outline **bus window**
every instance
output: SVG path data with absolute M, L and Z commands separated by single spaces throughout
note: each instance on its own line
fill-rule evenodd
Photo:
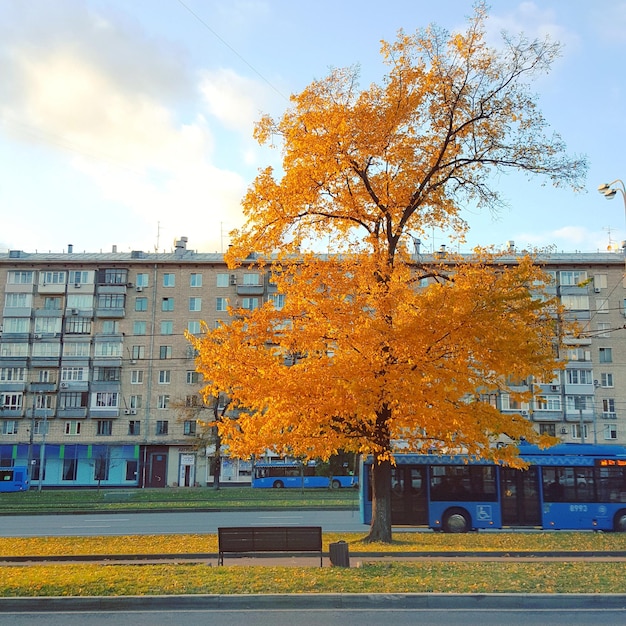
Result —
M 495 501 L 497 497 L 495 473 L 495 467 L 478 465 L 451 465 L 438 467 L 433 465 L 431 475 L 431 500 L 436 501 Z

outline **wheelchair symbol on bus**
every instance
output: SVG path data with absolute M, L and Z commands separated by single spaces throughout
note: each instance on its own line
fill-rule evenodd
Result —
M 488 521 L 492 520 L 492 509 L 491 505 L 477 505 L 476 514 L 477 520 L 484 521 Z

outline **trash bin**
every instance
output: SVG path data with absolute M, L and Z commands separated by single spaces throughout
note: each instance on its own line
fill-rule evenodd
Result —
M 334 543 L 329 543 L 329 550 L 331 566 L 344 567 L 350 567 L 349 560 L 349 545 L 344 541 L 339 541 Z

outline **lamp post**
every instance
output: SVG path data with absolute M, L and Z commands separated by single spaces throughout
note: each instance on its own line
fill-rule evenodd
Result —
M 626 212 L 626 185 L 621 179 L 617 179 L 609 183 L 601 184 L 598 188 L 598 192 L 602 194 L 606 199 L 612 199 L 616 196 L 618 192 L 621 193 L 624 202 L 625 214 Z

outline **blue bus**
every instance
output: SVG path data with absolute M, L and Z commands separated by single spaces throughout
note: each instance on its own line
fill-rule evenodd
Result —
M 29 488 L 29 481 L 27 467 L 16 466 L 15 467 L 5 468 L 0 468 L 0 492 L 10 492 L 27 491 Z
M 471 459 L 467 455 L 399 454 L 395 456 L 396 465 L 392 469 L 391 515 L 393 525 L 427 526 L 436 531 L 465 532 L 472 530 L 509 527 L 527 527 L 547 529 L 578 529 L 626 532 L 626 447 L 613 445 L 561 444 L 544 450 L 526 443 L 520 445 L 520 456 L 530 464 L 524 471 L 486 461 Z M 362 460 L 360 494 L 361 521 L 369 525 L 372 515 L 372 498 L 370 478 L 372 457 Z
M 353 475 L 337 475 L 332 477 L 317 475 L 315 465 L 296 462 L 282 461 L 275 461 L 271 462 L 258 462 L 253 466 L 252 477 L 252 488 L 331 488 L 335 489 L 358 486 L 358 478 Z

